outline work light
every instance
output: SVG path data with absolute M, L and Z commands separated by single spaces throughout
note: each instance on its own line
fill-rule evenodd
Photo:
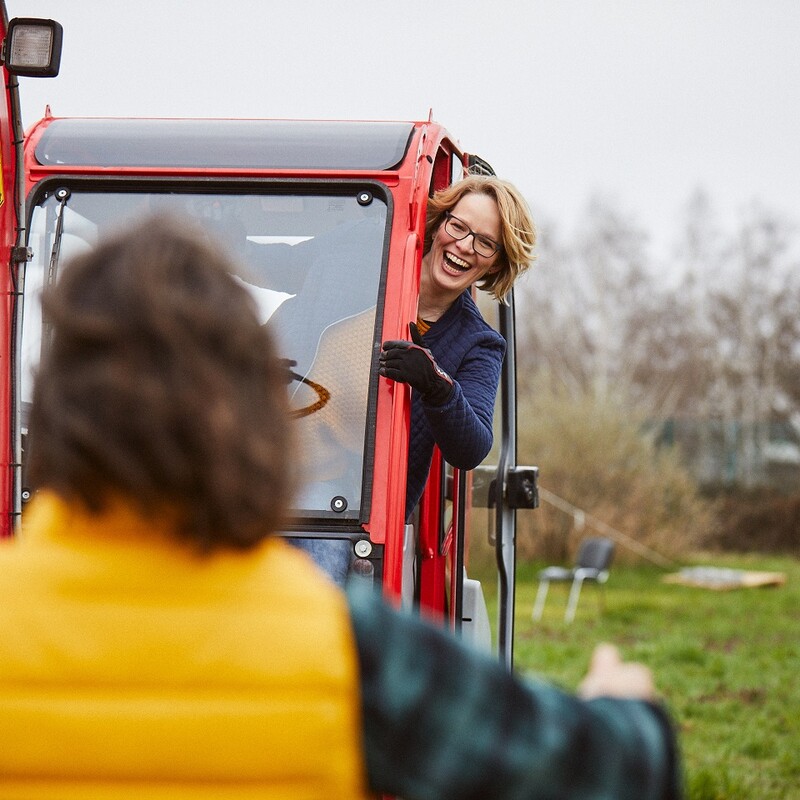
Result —
M 49 19 L 15 18 L 10 21 L 3 47 L 2 57 L 7 71 L 14 75 L 32 77 L 54 77 L 59 73 L 62 42 L 62 27 L 59 23 Z

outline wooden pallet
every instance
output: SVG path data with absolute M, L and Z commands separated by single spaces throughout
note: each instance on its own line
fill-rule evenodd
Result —
M 663 577 L 662 582 L 703 588 L 720 591 L 744 588 L 752 588 L 783 585 L 787 579 L 785 573 L 775 572 L 764 572 L 711 567 L 689 567 Z

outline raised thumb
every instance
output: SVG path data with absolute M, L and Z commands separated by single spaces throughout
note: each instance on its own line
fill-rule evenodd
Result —
M 421 347 L 425 347 L 422 336 L 419 331 L 417 327 L 415 322 L 409 322 L 409 328 L 410 332 L 413 343 Z

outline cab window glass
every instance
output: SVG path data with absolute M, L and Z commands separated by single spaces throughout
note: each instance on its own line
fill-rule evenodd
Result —
M 361 508 L 363 476 L 371 446 L 366 436 L 372 347 L 376 309 L 387 231 L 387 203 L 365 191 L 345 194 L 206 194 L 187 192 L 54 192 L 33 209 L 29 243 L 35 255 L 26 272 L 21 358 L 22 431 L 25 438 L 35 370 L 48 337 L 42 322 L 39 297 L 43 286 L 57 278 L 58 269 L 72 257 L 95 246 L 98 241 L 135 218 L 148 214 L 166 214 L 195 221 L 202 234 L 225 247 L 236 267 L 236 277 L 254 296 L 263 323 L 269 325 L 277 338 L 281 355 L 291 364 L 289 389 L 300 448 L 304 486 L 295 504 L 301 514 L 334 514 L 339 518 L 357 518 Z

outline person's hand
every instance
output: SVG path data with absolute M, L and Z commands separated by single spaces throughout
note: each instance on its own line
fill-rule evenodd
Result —
M 431 352 L 425 345 L 415 323 L 409 324 L 412 341 L 398 340 L 390 340 L 383 343 L 380 358 L 379 371 L 382 376 L 400 382 L 407 383 L 419 391 L 425 401 L 433 405 L 444 405 L 451 397 L 454 390 L 454 383 L 452 378 L 438 366 Z
M 642 664 L 634 662 L 623 662 L 616 647 L 609 644 L 600 644 L 595 648 L 587 675 L 579 686 L 578 693 L 584 700 L 603 696 L 653 701 L 656 693 L 651 671 Z

